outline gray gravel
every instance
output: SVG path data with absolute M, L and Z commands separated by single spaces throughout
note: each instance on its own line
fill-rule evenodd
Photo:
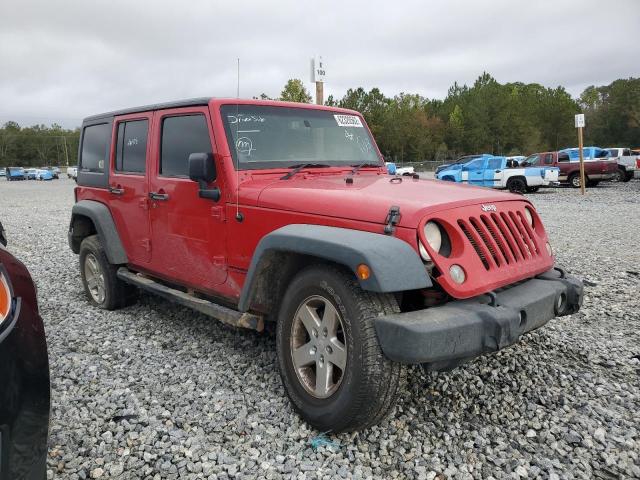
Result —
M 583 198 L 573 189 L 561 188 L 530 195 L 542 215 L 561 264 L 588 281 L 588 293 L 581 313 L 553 321 L 514 347 L 446 373 L 426 374 L 417 368 L 410 371 L 409 391 L 389 419 L 378 426 L 357 434 L 329 436 L 338 445 L 311 449 L 310 440 L 318 435 L 294 414 L 277 375 L 273 336 L 231 329 L 192 312 L 148 295 L 137 305 L 114 313 L 91 308 L 83 297 L 76 259 L 65 242 L 74 183 L 61 180 L 43 184 L 38 182 L 0 183 L 0 216 L 8 232 L 11 250 L 27 264 L 38 286 L 40 304 L 48 335 L 53 397 L 48 477 L 65 479 L 106 478 L 136 479 L 293 477 L 298 478 L 640 478 L 640 181 L 598 187 Z

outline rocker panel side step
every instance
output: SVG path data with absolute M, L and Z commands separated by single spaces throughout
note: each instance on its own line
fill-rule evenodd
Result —
M 124 267 L 120 267 L 117 272 L 118 278 L 125 282 L 132 284 L 142 289 L 179 304 L 190 308 L 232 326 L 256 330 L 260 332 L 264 330 L 264 324 L 263 317 L 249 313 L 243 313 L 209 301 L 172 288 L 157 282 L 145 276 L 133 272 Z

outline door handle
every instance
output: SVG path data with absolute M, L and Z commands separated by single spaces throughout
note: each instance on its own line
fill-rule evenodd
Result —
M 149 194 L 149 198 L 153 200 L 164 201 L 168 200 L 169 199 L 169 195 L 165 193 L 154 192 L 150 192 Z
M 109 188 L 109 192 L 114 195 L 122 195 L 124 194 L 124 190 L 121 186 L 117 185 L 119 186 L 115 187 L 110 186 Z
M 498 169 L 499 170 L 495 170 L 495 173 L 499 173 L 502 171 Z

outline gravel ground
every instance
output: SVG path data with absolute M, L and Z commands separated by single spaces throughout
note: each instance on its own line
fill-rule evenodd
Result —
M 66 233 L 73 197 L 71 180 L 0 183 L 0 216 L 7 230 L 11 250 L 27 264 L 38 286 L 40 304 L 48 335 L 53 397 L 48 477 L 65 479 L 104 478 L 358 478 L 640 478 L 640 181 L 590 189 L 586 198 L 566 187 L 529 195 L 541 213 L 561 264 L 587 281 L 587 295 L 581 313 L 553 321 L 506 351 L 476 360 L 449 373 L 429 374 L 411 369 L 409 390 L 388 420 L 362 433 L 328 437 L 335 444 L 312 449 L 309 442 L 318 435 L 295 414 L 286 398 L 277 373 L 274 336 L 231 329 L 188 310 L 147 295 L 136 306 L 112 313 L 90 307 L 83 297 L 76 258 L 66 244 Z

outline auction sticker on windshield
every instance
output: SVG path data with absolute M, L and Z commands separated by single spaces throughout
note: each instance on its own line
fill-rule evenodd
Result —
M 345 127 L 358 127 L 362 128 L 363 125 L 359 117 L 354 115 L 334 115 L 335 120 L 336 119 L 338 126 Z

